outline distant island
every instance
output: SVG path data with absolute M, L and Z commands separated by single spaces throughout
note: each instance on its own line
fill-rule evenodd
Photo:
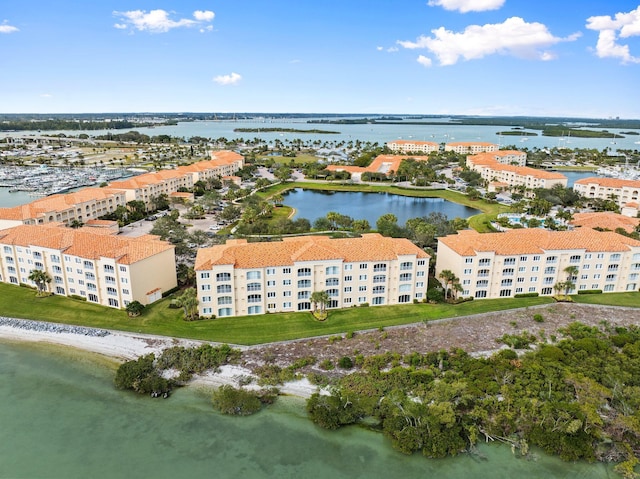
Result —
M 289 133 L 297 133 L 320 134 L 340 134 L 340 131 L 333 131 L 314 129 L 307 130 L 303 129 L 287 128 L 236 128 L 233 132 L 240 132 L 244 133 L 248 132 L 259 133 L 284 132 Z

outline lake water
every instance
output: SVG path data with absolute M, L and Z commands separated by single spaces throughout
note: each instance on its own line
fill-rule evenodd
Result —
M 456 217 L 466 218 L 478 214 L 479 210 L 461 205 L 439 198 L 418 198 L 401 196 L 385 193 L 338 192 L 311 190 L 296 188 L 284 194 L 284 204 L 297 209 L 294 219 L 305 218 L 312 222 L 332 211 L 341 213 L 356 219 L 367 219 L 373 228 L 378 218 L 384 214 L 389 213 L 396 215 L 399 225 L 404 225 L 407 219 L 425 216 L 432 212 L 444 213 L 450 220 Z
M 317 428 L 306 418 L 302 401 L 294 398 L 280 398 L 275 405 L 256 415 L 246 418 L 225 417 L 213 411 L 207 393 L 189 387 L 176 391 L 169 400 L 153 399 L 115 390 L 112 385 L 114 366 L 97 356 L 43 345 L 0 343 L 0 477 L 7 478 L 176 478 L 237 478 L 241 479 L 286 478 L 350 479 L 431 478 L 453 479 L 484 478 L 501 479 L 568 478 L 597 479 L 614 477 L 611 467 L 601 464 L 567 463 L 537 452 L 535 460 L 516 459 L 505 446 L 480 446 L 483 459 L 466 455 L 439 460 L 429 460 L 417 454 L 409 457 L 393 451 L 382 435 L 356 426 L 333 432 Z

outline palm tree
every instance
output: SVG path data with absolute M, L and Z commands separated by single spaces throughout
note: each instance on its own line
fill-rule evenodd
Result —
M 38 289 L 38 295 L 43 295 L 48 289 L 48 284 L 51 283 L 52 279 L 51 277 L 46 271 L 38 269 L 34 269 L 29 274 L 28 278 L 35 283 Z
M 456 280 L 459 284 L 459 280 L 454 273 L 450 270 L 442 270 L 438 276 L 442 281 L 445 290 L 444 295 L 445 300 L 448 298 L 449 288 Z
M 184 317 L 185 321 L 191 321 L 196 319 L 197 311 L 198 300 L 197 296 L 197 292 L 195 288 L 189 288 L 184 290 L 183 294 L 176 298 L 176 304 L 184 310 Z
M 311 295 L 310 299 L 313 304 L 313 312 L 315 313 L 319 304 L 321 312 L 325 312 L 326 306 L 330 300 L 328 293 L 325 291 L 314 291 Z
M 563 284 L 565 292 L 565 296 L 568 296 L 569 291 L 575 287 L 575 281 L 577 280 L 577 276 L 579 272 L 579 268 L 576 266 L 569 266 L 564 269 L 564 271 L 567 275 L 566 281 Z

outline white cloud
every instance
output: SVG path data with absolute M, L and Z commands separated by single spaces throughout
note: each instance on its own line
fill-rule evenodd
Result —
M 432 61 L 430 58 L 426 57 L 423 55 L 419 55 L 418 60 L 417 58 L 418 63 L 419 63 L 426 67 L 431 67 L 432 65 Z
M 202 11 L 198 10 L 193 13 L 194 18 L 198 21 L 207 22 L 211 22 L 214 18 L 215 14 L 211 11 Z
M 627 38 L 640 35 L 640 6 L 634 10 L 624 13 L 616 13 L 614 19 L 610 16 L 593 16 L 587 19 L 586 28 L 593 30 L 599 31 L 598 40 L 596 46 L 596 55 L 601 58 L 617 58 L 621 59 L 622 63 L 640 63 L 640 57 L 633 56 L 630 51 L 629 46 L 618 43 L 618 38 Z
M 119 17 L 123 23 L 117 23 L 113 26 L 118 29 L 125 29 L 129 27 L 139 31 L 147 31 L 153 33 L 164 33 L 175 28 L 188 28 L 198 26 L 212 21 L 215 15 L 213 11 L 202 11 L 198 10 L 193 13 L 194 19 L 184 18 L 174 20 L 170 18 L 170 12 L 160 9 L 148 11 L 138 10 L 122 12 L 113 11 L 113 15 Z
M 428 6 L 440 6 L 447 10 L 456 10 L 462 13 L 465 13 L 473 11 L 479 11 L 496 10 L 502 7 L 506 0 L 428 0 Z
M 0 26 L 0 33 L 5 34 L 15 33 L 16 32 L 20 30 L 18 28 L 11 25 L 7 24 L 7 21 L 4 21 Z
M 575 34 L 563 39 L 552 35 L 545 25 L 536 22 L 528 23 L 518 17 L 512 17 L 499 24 L 471 25 L 465 28 L 463 32 L 458 33 L 447 30 L 443 27 L 433 30 L 431 37 L 422 35 L 415 42 L 407 41 L 397 41 L 401 46 L 408 49 L 427 49 L 437 57 L 441 65 L 454 65 L 461 57 L 466 60 L 478 59 L 493 54 L 501 54 L 530 59 L 547 60 L 554 58 L 553 54 L 543 49 L 563 41 L 573 41 L 581 35 Z
M 220 75 L 213 78 L 213 81 L 221 85 L 233 85 L 238 83 L 242 78 L 239 74 L 233 72 L 228 75 Z
M 378 51 L 383 51 L 391 53 L 397 52 L 399 49 L 396 47 L 390 47 L 386 48 L 381 46 L 376 47 L 377 52 Z

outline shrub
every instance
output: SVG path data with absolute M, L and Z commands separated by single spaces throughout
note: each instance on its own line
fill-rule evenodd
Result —
M 540 294 L 536 292 L 533 292 L 529 293 L 519 293 L 514 295 L 514 298 L 519 298 L 534 297 L 538 297 L 539 295 Z
M 524 331 L 521 335 L 515 335 L 505 334 L 497 341 L 509 346 L 514 349 L 528 349 L 531 343 L 536 342 L 536 337 L 528 332 Z
M 333 370 L 335 367 L 333 363 L 330 359 L 326 359 L 322 361 L 319 366 L 324 370 Z
M 351 369 L 353 366 L 353 362 L 351 358 L 347 356 L 344 356 L 339 359 L 338 363 L 338 367 L 342 368 L 343 369 Z
M 599 289 L 594 289 L 590 290 L 578 290 L 578 294 L 601 294 L 603 291 Z
M 543 316 L 540 314 L 534 314 L 533 319 L 536 322 L 541 323 L 545 321 Z
M 261 410 L 262 406 L 262 402 L 260 398 L 259 393 L 235 388 L 229 385 L 224 385 L 215 391 L 212 396 L 212 401 L 214 408 L 224 414 L 246 416 L 253 414 Z

